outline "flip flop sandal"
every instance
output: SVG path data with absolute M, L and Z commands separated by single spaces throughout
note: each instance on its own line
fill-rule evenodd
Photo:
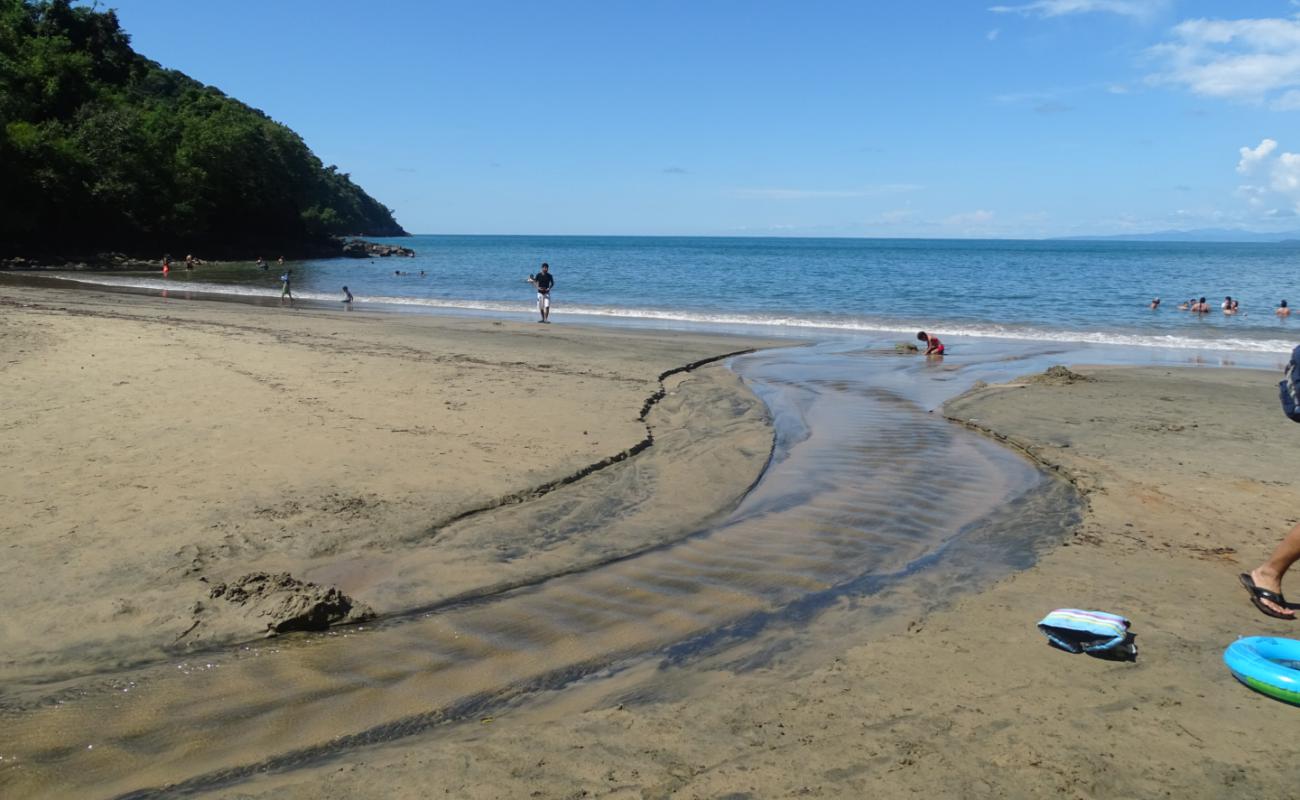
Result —
M 1287 603 L 1282 595 L 1257 586 L 1248 572 L 1239 575 L 1240 583 L 1250 592 L 1252 604 L 1262 613 L 1269 617 L 1292 621 L 1298 619 L 1295 614 L 1285 614 L 1277 611 L 1264 604 L 1262 600 L 1267 600 L 1283 608 L 1295 608 Z

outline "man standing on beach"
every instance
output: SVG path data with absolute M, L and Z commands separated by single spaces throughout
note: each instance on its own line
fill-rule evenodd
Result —
M 282 287 L 282 292 L 279 305 L 283 306 L 284 302 L 287 296 L 292 308 L 294 304 L 294 299 L 291 290 L 291 270 L 287 270 L 281 275 Z
M 540 316 L 539 323 L 549 323 L 549 316 L 551 303 L 550 298 L 550 293 L 554 283 L 554 278 L 549 272 L 549 263 L 542 263 L 540 272 L 535 275 L 530 275 L 528 280 L 536 286 L 538 295 L 538 308 Z

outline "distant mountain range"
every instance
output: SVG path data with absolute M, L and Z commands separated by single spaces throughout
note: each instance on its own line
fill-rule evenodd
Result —
M 1265 233 L 1228 229 L 1205 228 L 1189 230 L 1169 230 L 1149 233 L 1061 237 L 1055 237 L 1059 240 L 1080 241 L 1140 241 L 1163 242 L 1223 242 L 1256 243 L 1300 242 L 1300 230 Z

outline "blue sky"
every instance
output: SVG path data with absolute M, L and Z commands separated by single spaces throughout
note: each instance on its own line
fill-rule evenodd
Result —
M 336 164 L 389 207 L 415 233 L 620 234 L 979 237 L 1032 237 L 1208 227 L 1300 230 L 1300 1 L 1026 0 L 998 3 L 945 0 L 742 2 L 605 0 L 601 2 L 351 2 L 111 0 L 138 51 L 261 109 L 300 133 L 324 162 Z

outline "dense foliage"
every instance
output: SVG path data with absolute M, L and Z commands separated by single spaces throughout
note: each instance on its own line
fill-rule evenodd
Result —
M 166 69 L 134 52 L 114 12 L 70 4 L 70 0 L 0 0 L 0 256 L 43 247 L 118 249 L 165 247 L 230 251 L 262 243 L 309 245 L 332 234 L 403 235 L 392 214 L 333 166 L 325 167 L 297 134 L 258 111 L 176 71 Z

